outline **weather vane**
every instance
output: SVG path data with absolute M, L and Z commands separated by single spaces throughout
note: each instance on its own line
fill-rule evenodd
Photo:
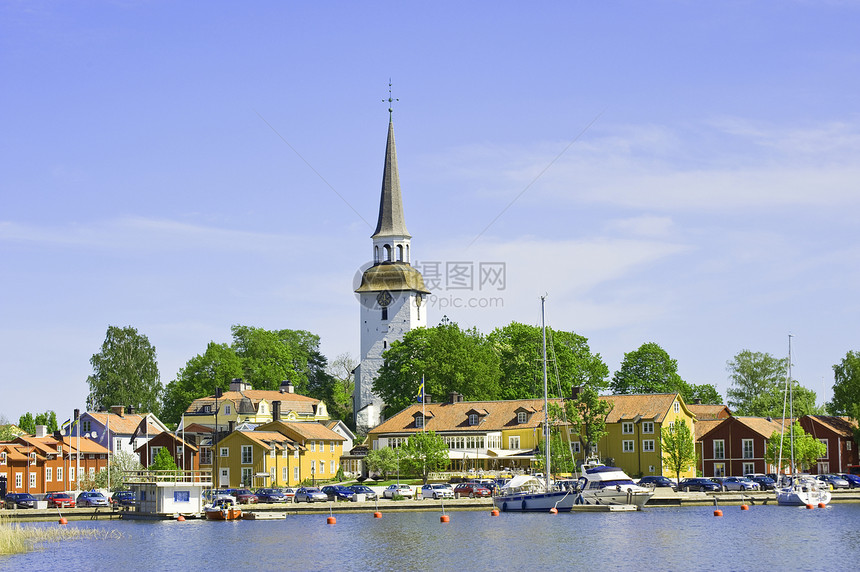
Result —
M 388 102 L 389 106 L 389 110 L 390 117 L 393 112 L 393 102 L 400 100 L 392 97 L 392 83 L 390 78 L 389 81 L 388 88 L 389 94 L 389 98 L 381 100 L 384 102 Z

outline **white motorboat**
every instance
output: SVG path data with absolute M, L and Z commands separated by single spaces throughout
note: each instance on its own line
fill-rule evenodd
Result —
M 578 479 L 576 488 L 578 492 L 576 504 L 597 505 L 633 505 L 641 509 L 654 494 L 653 489 L 637 485 L 624 471 L 619 468 L 592 462 L 582 466 L 582 476 Z

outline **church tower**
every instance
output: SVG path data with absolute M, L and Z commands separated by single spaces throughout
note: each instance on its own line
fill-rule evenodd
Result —
M 390 116 L 377 227 L 373 235 L 373 265 L 363 273 L 360 287 L 356 291 L 360 298 L 361 361 L 355 372 L 355 386 L 353 398 L 355 423 L 358 431 L 363 433 L 381 423 L 384 403 L 371 389 L 384 361 L 382 355 L 394 341 L 400 340 L 412 329 L 426 326 L 426 308 L 422 308 L 424 297 L 430 293 L 425 286 L 421 273 L 411 266 L 411 237 L 405 224 L 396 154 L 393 121 L 390 108 Z

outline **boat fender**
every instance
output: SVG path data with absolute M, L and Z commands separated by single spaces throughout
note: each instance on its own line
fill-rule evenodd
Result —
M 525 511 L 526 509 L 526 502 L 527 501 L 523 500 L 521 506 L 521 510 Z
M 504 502 L 502 505 L 502 511 L 507 511 L 507 502 Z

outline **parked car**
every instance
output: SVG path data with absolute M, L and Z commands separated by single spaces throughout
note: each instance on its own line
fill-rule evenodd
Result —
M 860 476 L 847 473 L 841 473 L 837 475 L 845 480 L 849 483 L 849 488 L 855 488 L 860 487 Z
M 482 497 L 488 497 L 492 495 L 491 490 L 480 484 L 472 482 L 458 484 L 454 489 L 454 495 L 456 499 L 467 495 L 469 498 Z
M 62 492 L 53 492 L 44 496 L 49 508 L 74 508 L 76 505 L 74 498 L 69 494 Z
M 848 481 L 836 475 L 832 474 L 825 474 L 823 475 L 817 475 L 817 480 L 828 485 L 833 489 L 842 488 L 850 488 L 850 485 Z
M 658 475 L 649 475 L 641 478 L 638 483 L 640 486 L 659 487 L 665 487 L 670 488 L 674 491 L 678 490 L 677 484 L 672 480 L 664 476 Z
M 378 496 L 376 492 L 368 486 L 359 484 L 348 487 L 356 494 L 365 494 L 365 500 L 377 500 Z
M 759 484 L 745 477 L 727 477 L 722 481 L 723 490 L 734 491 L 748 491 L 759 490 Z
M 4 505 L 6 509 L 25 508 L 35 508 L 35 503 L 37 499 L 32 495 L 28 493 L 8 493 L 5 498 Z
M 727 477 L 710 477 L 709 479 L 715 483 L 720 487 L 720 490 L 727 490 L 723 487 L 723 483 Z
M 709 479 L 705 478 L 688 478 L 681 481 L 678 486 L 679 490 L 686 492 L 692 491 L 709 492 L 721 491 L 721 485 L 720 485 Z
M 206 489 L 203 494 L 203 499 L 206 504 L 214 504 L 216 500 L 231 500 L 233 505 L 237 504 L 237 499 L 232 495 L 227 492 L 230 489 Z
M 392 499 L 396 495 L 409 498 L 414 498 L 415 494 L 415 491 L 412 486 L 405 484 L 392 484 L 383 491 L 383 498 L 387 498 Z
M 491 494 L 495 494 L 496 490 L 498 486 L 495 479 L 487 478 L 479 478 L 472 481 L 479 484 L 484 487 L 489 489 L 491 492 Z
M 322 491 L 327 495 L 328 500 L 340 501 L 339 500 L 351 501 L 355 493 L 348 487 L 341 485 L 330 485 L 322 487 Z
M 136 502 L 134 494 L 132 491 L 115 491 L 110 498 L 110 503 L 114 506 L 120 506 L 127 507 L 134 506 Z
M 295 492 L 293 500 L 294 503 L 302 502 L 306 502 L 310 503 L 315 502 L 324 502 L 329 500 L 328 495 L 316 487 L 301 487 Z
M 762 491 L 772 490 L 776 490 L 776 482 L 768 476 L 764 475 L 757 476 L 749 477 L 753 482 L 757 483 Z
M 282 489 L 281 489 L 286 498 L 286 502 L 292 502 L 296 491 L 296 489 L 292 487 L 286 487 Z
M 109 506 L 108 500 L 102 493 L 93 491 L 84 491 L 77 496 L 76 503 L 77 507 L 94 507 Z
M 427 484 L 422 487 L 422 498 L 424 499 L 431 498 L 436 500 L 444 498 L 454 498 L 454 491 L 448 484 Z
M 252 492 L 248 489 L 240 489 L 227 489 L 225 492 L 235 497 L 238 504 L 254 504 L 258 503 L 258 497 Z
M 259 503 L 278 503 L 287 502 L 287 497 L 281 489 L 275 488 L 260 488 L 253 493 L 256 496 Z

